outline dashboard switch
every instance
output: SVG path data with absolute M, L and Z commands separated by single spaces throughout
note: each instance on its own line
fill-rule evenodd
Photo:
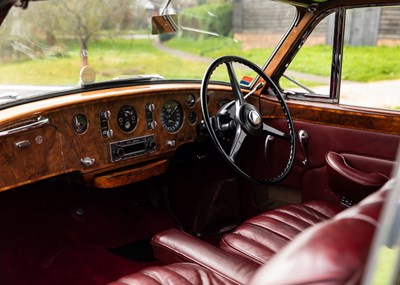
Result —
M 29 140 L 23 140 L 25 141 L 20 141 L 15 143 L 15 146 L 18 148 L 24 148 L 30 146 L 31 144 Z
M 155 105 L 152 103 L 148 103 L 150 104 L 147 104 L 145 108 L 147 109 L 145 110 L 152 113 L 153 111 L 154 113 L 155 108 Z
M 100 114 L 101 118 L 107 120 L 109 120 L 111 116 L 111 112 L 108 110 L 104 111 L 101 111 Z
M 147 128 L 150 129 L 155 129 L 157 126 L 158 125 L 156 121 L 150 121 L 152 122 L 148 122 Z
M 149 129 L 151 130 L 156 128 L 157 127 L 157 123 L 153 118 L 153 113 L 155 109 L 155 105 L 152 103 L 147 103 L 145 107 L 145 111 L 146 121 L 147 129 Z
M 176 144 L 175 140 L 167 140 L 166 144 L 167 144 L 168 147 L 173 148 Z
M 85 157 L 80 160 L 82 165 L 87 168 L 92 167 L 95 163 L 95 159 L 93 158 L 87 157 Z
M 102 132 L 103 137 L 106 138 L 111 138 L 113 135 L 113 130 L 109 129 L 105 130 Z
M 102 133 L 103 138 L 110 138 L 113 136 L 113 132 L 111 128 L 110 130 L 110 125 L 109 121 L 111 117 L 111 112 L 108 110 L 104 111 L 100 111 L 99 118 L 100 116 L 101 135 Z

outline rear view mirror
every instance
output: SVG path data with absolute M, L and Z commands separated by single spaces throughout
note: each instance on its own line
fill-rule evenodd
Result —
M 152 19 L 152 34 L 160 34 L 173 33 L 178 31 L 178 15 L 173 13 L 167 14 L 169 9 L 169 6 L 172 0 L 166 0 L 166 1 L 163 7 L 159 16 L 153 16 Z
M 173 33 L 178 31 L 178 15 L 176 14 L 164 14 L 166 15 L 154 16 L 152 18 L 152 34 L 158 34 Z

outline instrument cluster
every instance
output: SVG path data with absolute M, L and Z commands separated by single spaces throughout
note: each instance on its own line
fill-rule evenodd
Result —
M 175 148 L 179 144 L 193 140 L 195 136 L 196 126 L 200 112 L 199 103 L 195 109 L 198 100 L 194 94 L 179 96 L 147 96 L 139 98 L 127 99 L 118 100 L 109 104 L 107 108 L 86 108 L 86 111 L 79 110 L 77 114 L 73 115 L 71 123 L 72 129 L 77 135 L 84 136 L 88 133 L 99 135 L 104 139 L 108 149 L 109 157 L 109 161 L 114 162 L 141 155 L 154 153 Z

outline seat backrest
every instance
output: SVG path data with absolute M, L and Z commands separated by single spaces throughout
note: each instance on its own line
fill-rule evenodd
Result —
M 270 284 L 278 285 L 291 284 L 360 284 L 368 256 L 369 250 L 387 193 L 392 183 L 388 182 L 382 189 L 350 208 L 340 213 L 333 218 L 312 227 L 302 233 L 280 252 L 273 257 L 268 263 L 259 269 L 253 278 L 251 284 L 255 285 Z

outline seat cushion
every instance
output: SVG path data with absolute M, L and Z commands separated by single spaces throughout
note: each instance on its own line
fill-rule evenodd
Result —
M 248 220 L 231 233 L 224 235 L 221 241 L 220 246 L 223 250 L 231 252 L 237 256 L 258 264 L 263 264 L 279 251 L 296 236 L 307 228 L 320 222 L 330 219 L 344 209 L 342 207 L 323 201 L 311 201 L 306 203 L 285 206 L 259 215 Z
M 152 285 L 166 284 L 193 285 L 203 285 L 205 284 L 222 285 L 238 284 L 225 279 L 211 271 L 196 264 L 186 263 L 178 263 L 165 266 L 155 266 L 124 277 L 108 285 L 137 285 L 141 284 Z
M 171 264 L 179 262 L 187 262 L 194 263 L 215 273 L 237 284 L 247 284 L 250 280 L 256 270 L 258 269 L 259 265 L 240 258 L 232 254 L 206 242 L 192 236 L 177 229 L 172 228 L 156 235 L 152 238 L 152 244 L 154 256 L 163 263 L 167 264 Z
M 297 236 L 295 240 L 273 257 L 263 266 L 258 270 L 250 284 L 254 285 L 273 284 L 287 285 L 292 284 L 328 284 L 332 285 L 351 284 L 360 284 L 363 275 L 371 244 L 376 230 L 379 225 L 380 215 L 389 190 L 393 185 L 388 183 L 379 191 L 374 193 L 359 203 L 337 215 L 333 218 L 308 229 Z

